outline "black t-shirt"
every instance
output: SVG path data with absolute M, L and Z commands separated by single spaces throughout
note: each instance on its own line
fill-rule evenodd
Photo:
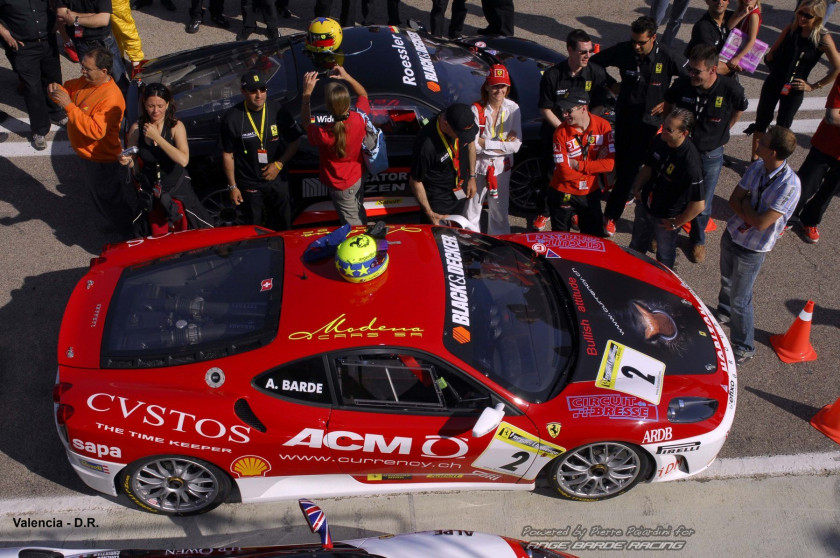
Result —
M 666 46 L 656 42 L 648 55 L 641 57 L 636 55 L 630 41 L 625 41 L 601 51 L 590 59 L 590 65 L 594 63 L 605 68 L 616 67 L 621 75 L 621 87 L 617 103 L 618 118 L 622 118 L 622 108 L 629 108 L 634 111 L 643 110 L 642 122 L 657 126 L 662 123 L 662 115 L 651 115 L 650 112 L 655 106 L 663 101 L 665 92 L 671 84 L 672 79 L 677 76 L 687 76 L 686 59 Z
M 74 12 L 83 14 L 96 13 L 105 13 L 112 14 L 112 4 L 111 0 L 58 0 L 58 6 L 67 8 Z M 65 28 L 70 37 L 80 41 L 95 40 L 102 40 L 111 34 L 111 30 L 110 23 L 104 26 L 95 28 L 80 26 L 82 33 L 81 38 L 75 38 L 75 31 L 76 27 L 73 25 L 66 25 Z
M 696 123 L 691 139 L 700 152 L 705 152 L 724 145 L 729 141 L 730 133 L 729 125 L 733 113 L 747 110 L 748 102 L 743 87 L 735 80 L 726 76 L 718 76 L 715 82 L 708 91 L 702 91 L 690 83 L 690 78 L 678 78 L 667 92 L 665 96 L 666 101 L 675 107 L 687 109 L 695 115 Z
M 437 129 L 437 117 L 425 125 L 418 134 L 414 142 L 410 175 L 412 179 L 422 182 L 432 211 L 442 214 L 451 214 L 459 211 L 462 202 L 455 197 L 453 190 L 460 182 L 457 175 L 448 150 L 441 139 Z M 459 141 L 459 149 L 460 169 L 465 170 L 469 169 L 468 144 L 462 146 Z M 447 137 L 451 151 L 453 148 L 451 139 Z M 462 173 L 464 179 L 468 177 L 469 173 Z
M 702 166 L 699 153 L 694 145 L 689 141 L 685 141 L 675 149 L 670 148 L 661 136 L 656 136 L 647 153 L 644 164 L 651 168 L 651 180 L 642 187 L 641 200 L 655 218 L 672 218 L 682 213 L 690 202 L 704 200 L 705 196 Z
M 712 18 L 707 10 L 692 28 L 691 38 L 684 52 L 685 56 L 688 57 L 692 49 L 699 44 L 707 44 L 714 47 L 719 54 L 726 41 L 729 31 L 725 24 L 733 14 L 733 10 L 727 10 L 724 16 L 723 24 L 719 26 Z
M 539 99 L 538 108 L 554 109 L 558 98 L 565 94 L 571 87 L 578 87 L 588 92 L 590 96 L 590 108 L 604 104 L 605 88 L 608 78 L 605 70 L 600 66 L 590 63 L 581 70 L 576 76 L 572 76 L 569 64 L 566 60 L 553 66 L 544 72 L 540 82 Z
M 264 148 L 267 152 L 267 159 L 270 164 L 279 160 L 288 145 L 304 135 L 304 131 L 291 115 L 279 102 L 267 101 L 264 106 L 265 114 L 265 123 L 262 142 L 259 137 L 262 125 L 262 111 L 250 112 L 251 120 L 247 117 L 244 101 L 234 106 L 225 113 L 222 121 L 220 142 L 223 153 L 234 153 L 235 177 L 237 183 L 253 183 L 264 182 L 261 168 L 266 165 L 259 163 L 259 149 Z
M 50 8 L 48 0 L 0 0 L 0 20 L 14 38 L 23 42 L 27 42 L 48 37 L 53 30 L 55 22 L 55 10 Z

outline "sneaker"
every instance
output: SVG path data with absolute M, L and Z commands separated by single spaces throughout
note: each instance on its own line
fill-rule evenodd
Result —
M 806 242 L 813 244 L 818 243 L 820 237 L 818 229 L 816 226 L 804 226 L 803 229 L 805 236 Z
M 579 218 L 577 214 L 574 214 L 571 219 L 571 228 L 575 229 L 579 229 Z
M 544 215 L 538 215 L 534 220 L 532 225 L 534 229 L 538 231 L 545 231 L 548 224 L 548 217 Z
M 68 59 L 75 63 L 79 63 L 79 58 L 72 41 L 68 41 L 64 43 L 63 48 L 64 52 Z
M 194 34 L 198 32 L 202 22 L 201 19 L 193 19 L 187 24 L 185 29 L 186 33 L 190 34 Z
M 44 151 L 47 147 L 47 142 L 45 136 L 38 134 L 33 134 L 32 138 L 32 142 L 35 149 L 39 151 Z
M 52 122 L 55 124 L 62 127 L 65 127 L 69 121 L 69 117 L 65 116 L 60 119 Z
M 700 244 L 696 244 L 692 246 L 691 254 L 691 258 L 690 258 L 693 263 L 702 263 L 705 259 L 706 253 L 706 249 L 705 245 Z
M 720 325 L 725 325 L 731 322 L 731 317 L 723 314 L 718 310 L 714 310 L 713 315 Z
M 604 226 L 604 230 L 607 237 L 612 237 L 616 232 L 616 228 L 615 221 L 611 219 L 606 219 Z
M 736 351 L 735 355 L 735 360 L 736 364 L 740 366 L 744 364 L 750 360 L 754 357 L 754 353 L 737 353 Z

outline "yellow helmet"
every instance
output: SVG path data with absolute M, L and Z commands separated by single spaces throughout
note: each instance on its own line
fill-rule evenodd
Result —
M 369 281 L 378 277 L 388 268 L 388 257 L 387 252 L 377 252 L 377 240 L 365 233 L 345 239 L 337 248 L 335 259 L 335 265 L 341 277 L 350 282 L 359 283 Z
M 306 48 L 311 51 L 316 52 L 335 52 L 340 46 L 342 41 L 343 35 L 340 24 L 334 19 L 321 17 L 313 20 L 309 26 L 306 37 Z

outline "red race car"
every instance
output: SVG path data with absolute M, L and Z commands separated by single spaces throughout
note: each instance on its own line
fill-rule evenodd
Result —
M 295 498 L 429 490 L 532 489 L 541 472 L 562 497 L 584 501 L 602 500 L 626 492 L 639 482 L 681 479 L 708 468 L 724 444 L 736 410 L 736 373 L 732 351 L 721 329 L 702 302 L 676 275 L 644 256 L 602 239 L 571 233 L 520 234 L 497 238 L 446 227 L 398 225 L 366 234 L 358 227 L 336 248 L 341 232 L 328 228 L 275 233 L 251 226 L 185 232 L 108 246 L 75 288 L 65 313 L 58 345 L 59 374 L 54 393 L 57 427 L 72 467 L 89 487 L 114 496 L 123 492 L 136 507 L 155 513 L 186 515 L 204 512 L 228 500 L 251 502 Z

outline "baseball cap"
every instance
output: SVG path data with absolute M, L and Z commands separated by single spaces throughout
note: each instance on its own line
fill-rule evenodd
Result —
M 488 85 L 496 85 L 501 84 L 509 86 L 511 85 L 509 73 L 505 66 L 501 64 L 495 64 L 491 66 L 485 83 Z
M 241 77 L 241 87 L 249 92 L 263 87 L 267 87 L 266 83 L 263 79 L 261 73 L 257 70 L 250 70 Z
M 465 144 L 473 141 L 477 133 L 478 129 L 475 122 L 475 117 L 472 111 L 468 105 L 461 103 L 455 103 L 446 108 L 443 113 L 448 123 L 452 127 L 460 141 Z
M 558 98 L 555 105 L 557 110 L 569 110 L 577 106 L 589 104 L 589 96 L 588 92 L 581 88 L 577 87 L 572 87 L 565 94 Z

